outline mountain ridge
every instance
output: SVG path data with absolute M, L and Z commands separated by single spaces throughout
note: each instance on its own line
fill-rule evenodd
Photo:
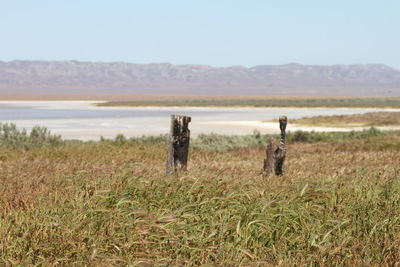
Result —
M 368 64 L 304 65 L 296 63 L 292 63 L 281 65 L 259 65 L 251 67 L 236 66 L 220 67 L 215 67 L 207 65 L 177 65 L 166 63 L 137 64 L 124 62 L 88 62 L 72 60 L 68 61 L 44 61 L 16 60 L 14 61 L 0 61 L 0 93 L 5 94 L 11 93 L 32 94 L 164 94 L 215 95 L 357 95 L 375 96 L 400 95 L 400 71 L 396 69 L 383 64 Z

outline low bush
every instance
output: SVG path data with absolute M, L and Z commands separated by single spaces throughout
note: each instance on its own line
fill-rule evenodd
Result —
M 279 140 L 279 134 L 267 135 L 262 135 L 259 131 L 255 131 L 250 135 L 223 135 L 214 133 L 208 134 L 201 134 L 191 139 L 190 144 L 190 149 L 213 152 L 224 152 L 236 149 L 249 148 L 266 147 L 270 137 L 277 141 Z M 382 131 L 376 128 L 372 127 L 361 131 L 339 132 L 314 132 L 300 131 L 288 132 L 286 136 L 286 141 L 288 144 L 301 143 L 314 143 L 323 142 L 334 143 L 354 140 L 355 139 L 361 139 L 378 136 L 399 136 L 400 134 L 398 131 Z M 100 142 L 110 142 L 114 144 L 125 145 L 143 144 L 156 145 L 168 145 L 168 135 L 150 136 L 132 137 L 128 139 L 123 134 L 118 134 L 115 139 L 111 140 L 102 138 Z
M 0 145 L 10 147 L 22 147 L 28 149 L 28 148 L 46 146 L 53 146 L 62 144 L 63 142 L 60 135 L 54 135 L 45 127 L 38 126 L 34 126 L 29 133 L 26 129 L 18 130 L 15 123 L 0 123 Z
M 329 142 L 340 142 L 349 140 L 366 138 L 376 136 L 391 135 L 395 135 L 399 133 L 394 132 L 382 131 L 374 127 L 360 131 L 340 132 L 320 132 L 310 131 L 312 132 L 302 131 L 288 132 L 287 137 L 287 143 L 295 143 L 299 142 L 304 143 Z

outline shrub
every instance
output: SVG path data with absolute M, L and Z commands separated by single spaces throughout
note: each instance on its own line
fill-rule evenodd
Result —
M 46 127 L 34 126 L 29 134 L 26 129 L 18 130 L 15 123 L 0 123 L 0 145 L 10 147 L 22 147 L 26 149 L 34 147 L 47 146 L 53 146 L 58 145 L 63 143 L 60 135 L 52 135 Z
M 215 134 L 216 133 L 208 134 L 200 134 L 197 138 L 193 139 L 192 143 L 192 147 L 196 149 L 208 151 L 222 152 L 227 151 L 234 149 L 240 148 L 255 147 L 262 147 L 266 146 L 267 142 L 267 136 L 262 134 L 258 131 L 254 131 L 253 135 L 233 135 L 231 136 Z
M 168 135 L 166 134 L 162 134 L 164 135 L 152 136 L 144 136 L 144 135 L 140 137 L 131 137 L 129 140 L 134 143 L 145 144 L 162 145 L 166 145 L 168 142 Z
M 376 136 L 380 136 L 392 134 L 396 135 L 396 132 L 389 132 L 381 131 L 375 127 L 371 127 L 371 128 L 360 131 L 340 132 L 316 132 L 312 131 L 310 132 L 302 131 L 288 132 L 287 137 L 287 143 L 294 143 L 299 142 L 304 143 L 327 142 L 338 142 L 350 140 L 355 139 L 359 139 L 371 137 Z
M 124 144 L 127 140 L 126 138 L 123 134 L 119 133 L 121 134 L 117 134 L 114 141 L 119 144 Z

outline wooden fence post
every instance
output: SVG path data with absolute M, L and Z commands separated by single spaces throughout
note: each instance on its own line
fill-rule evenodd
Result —
M 279 175 L 283 175 L 283 167 L 285 159 L 286 153 L 285 141 L 286 135 L 287 117 L 282 115 L 279 119 L 280 129 L 281 133 L 280 134 L 280 140 L 279 145 L 275 152 L 275 174 L 281 176 Z
M 171 115 L 171 120 L 169 142 L 168 155 L 167 159 L 166 174 L 169 175 L 173 172 L 180 171 L 180 170 L 185 171 L 187 170 L 188 152 L 189 149 L 190 133 L 188 126 L 191 121 L 191 117 L 185 116 Z
M 269 140 L 266 151 L 266 159 L 264 159 L 264 167 L 263 165 L 264 174 L 269 175 L 274 171 L 275 159 L 275 146 L 274 141 L 272 137 L 270 137 Z
M 280 129 L 281 133 L 280 134 L 280 139 L 279 146 L 276 146 L 272 137 L 269 140 L 266 151 L 266 159 L 264 159 L 264 163 L 263 170 L 265 175 L 269 175 L 273 173 L 278 176 L 283 175 L 283 167 L 285 159 L 286 153 L 285 141 L 286 135 L 287 117 L 282 115 L 279 119 Z

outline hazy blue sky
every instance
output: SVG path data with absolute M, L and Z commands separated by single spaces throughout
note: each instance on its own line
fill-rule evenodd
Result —
M 265 64 L 282 64 L 294 62 L 305 64 L 328 64 L 383 63 L 400 69 L 400 1 L 372 0 L 215 0 L 36 0 L 0 0 L 0 60 L 5 61 L 20 59 L 98 61 L 124 61 L 138 63 L 168 62 L 178 64 L 207 64 L 217 66 L 239 65 L 250 66 Z

